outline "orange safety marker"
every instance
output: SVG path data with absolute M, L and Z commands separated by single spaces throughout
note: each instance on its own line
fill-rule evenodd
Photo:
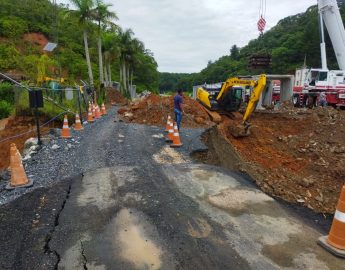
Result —
M 77 114 L 76 113 L 75 122 L 74 130 L 79 131 L 84 129 L 81 123 L 80 119 L 79 114 Z
M 169 130 L 171 119 L 170 115 L 168 115 L 166 127 L 165 132 L 169 132 Z
M 170 122 L 168 134 L 165 140 L 167 142 L 173 142 L 173 132 L 174 134 L 173 122 Z
M 8 190 L 12 190 L 18 187 L 29 187 L 33 185 L 33 180 L 28 179 L 22 163 L 22 158 L 15 144 L 11 142 L 10 149 L 10 162 L 11 178 L 10 182 L 5 188 Z
M 96 105 L 95 110 L 95 117 L 96 119 L 100 119 L 101 118 L 100 109 L 99 111 L 99 107 L 100 106 Z
M 104 103 L 103 101 L 101 108 L 102 115 L 107 115 L 107 113 L 106 108 Z
M 95 106 L 92 102 L 92 115 L 95 120 Z
M 89 107 L 87 121 L 89 123 L 93 123 L 94 121 L 94 119 L 92 115 L 92 110 L 90 105 Z
M 182 146 L 183 144 L 181 142 L 178 129 L 177 125 L 175 122 L 174 129 L 173 138 L 173 142 L 170 146 L 170 147 L 177 148 Z
M 63 138 L 71 138 L 70 127 L 69 129 L 68 123 L 68 119 L 66 114 L 64 117 L 63 129 L 62 127 L 61 136 Z
M 328 236 L 324 236 L 319 238 L 318 243 L 327 250 L 334 255 L 340 257 L 345 258 L 345 184 L 342 189 L 336 210 L 330 232 Z

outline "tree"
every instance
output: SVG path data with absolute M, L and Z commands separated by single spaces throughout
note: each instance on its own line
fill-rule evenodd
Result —
M 100 84 L 104 84 L 104 74 L 102 47 L 102 28 L 106 28 L 108 25 L 112 25 L 111 19 L 118 19 L 118 18 L 115 12 L 113 12 L 109 11 L 110 4 L 105 4 L 100 0 L 96 0 L 96 7 L 93 12 L 93 16 L 97 23 L 98 27 L 98 46 L 99 68 L 99 76 Z
M 108 86 L 112 86 L 110 84 L 112 81 L 112 77 L 111 66 L 112 62 L 113 62 L 120 57 L 120 52 L 119 37 L 114 30 L 113 32 L 106 32 L 103 37 L 104 57 L 104 62 L 105 67 L 104 70 L 105 78 L 107 79 L 105 83 L 107 87 Z
M 239 60 L 240 54 L 239 47 L 238 49 L 237 45 L 233 45 L 230 50 L 230 56 L 232 60 L 237 60 L 235 61 Z
M 89 76 L 90 84 L 92 87 L 94 85 L 94 81 L 89 51 L 88 40 L 88 36 L 89 24 L 93 17 L 92 10 L 94 6 L 94 1 L 92 0 L 70 0 L 70 2 L 78 9 L 76 10 L 69 11 L 73 14 L 78 17 L 80 26 L 84 27 L 83 28 L 83 35 L 85 50 L 85 55 L 87 63 Z

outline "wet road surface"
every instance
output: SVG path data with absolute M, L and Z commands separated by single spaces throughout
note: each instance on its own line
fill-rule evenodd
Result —
M 0 269 L 345 269 L 344 260 L 337 259 L 315 244 L 320 233 L 299 220 L 285 207 L 255 188 L 244 176 L 218 167 L 195 163 L 189 156 L 190 151 L 202 147 L 198 139 L 201 130 L 184 130 L 182 139 L 185 145 L 182 149 L 175 150 L 167 147 L 161 136 L 162 132 L 159 128 L 113 122 L 112 116 L 97 125 L 94 133 L 90 132 L 76 151 L 79 174 L 57 182 L 51 187 L 42 187 L 0 208 Z

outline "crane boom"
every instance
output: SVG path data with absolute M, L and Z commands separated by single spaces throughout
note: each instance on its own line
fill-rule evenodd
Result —
M 336 0 L 318 0 L 318 6 L 319 12 L 324 22 L 330 37 L 335 53 L 340 70 L 345 70 L 345 31 L 343 22 L 340 14 L 338 5 Z

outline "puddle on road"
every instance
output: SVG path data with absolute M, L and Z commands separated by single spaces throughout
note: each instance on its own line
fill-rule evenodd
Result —
M 188 160 L 184 158 L 182 154 L 179 153 L 175 150 L 169 146 L 165 146 L 157 153 L 153 155 L 153 159 L 159 164 L 179 164 L 188 163 Z
M 149 224 L 132 210 L 126 209 L 122 209 L 116 217 L 114 226 L 116 239 L 113 244 L 118 247 L 119 256 L 126 261 L 132 263 L 136 269 L 161 269 L 162 263 L 161 257 L 163 253 L 161 249 L 146 232 L 148 229 L 152 231 L 152 225 Z M 114 255 L 118 255 L 116 252 Z

